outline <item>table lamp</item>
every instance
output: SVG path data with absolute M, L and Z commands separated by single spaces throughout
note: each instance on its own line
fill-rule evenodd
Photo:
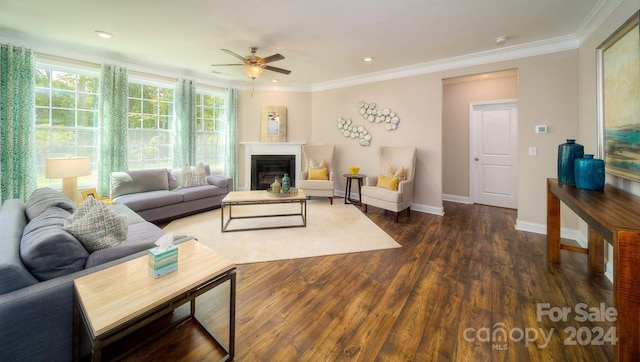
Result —
M 46 168 L 46 177 L 50 179 L 55 178 L 62 178 L 63 180 L 62 193 L 75 202 L 77 201 L 77 177 L 82 176 L 89 175 L 91 171 L 90 161 L 89 157 L 69 157 L 65 158 L 51 158 L 47 159 Z

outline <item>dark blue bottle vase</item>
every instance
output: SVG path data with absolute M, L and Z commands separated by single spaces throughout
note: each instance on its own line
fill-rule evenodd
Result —
M 565 184 L 575 185 L 574 161 L 579 158 L 583 158 L 584 154 L 584 147 L 581 145 L 576 143 L 574 139 L 567 139 L 567 142 L 558 146 L 558 160 L 557 164 L 558 174 L 558 182 Z
M 583 158 L 579 158 L 574 161 L 575 182 L 577 188 L 592 190 L 603 190 L 605 182 L 604 161 L 600 159 L 594 159 L 594 155 L 590 154 L 585 154 Z

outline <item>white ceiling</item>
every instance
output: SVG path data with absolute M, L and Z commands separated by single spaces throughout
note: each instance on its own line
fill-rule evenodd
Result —
M 289 87 L 318 85 L 419 67 L 426 64 L 436 64 L 440 61 L 505 53 L 511 50 L 549 46 L 576 47 L 584 36 L 588 35 L 590 24 L 607 15 L 620 0 L 482 0 L 326 0 L 322 1 L 284 0 L 100 0 L 0 0 L 0 42 L 28 46 L 40 53 L 76 57 L 83 60 L 102 59 L 129 64 L 147 64 L 149 68 L 170 70 L 175 74 L 196 76 L 221 83 L 231 84 L 248 81 L 240 67 L 216 67 L 222 74 L 211 73 L 213 63 L 236 63 L 236 59 L 219 50 L 224 47 L 246 56 L 249 46 L 259 46 L 258 54 L 263 57 L 279 52 L 286 58 L 269 65 L 292 70 L 290 76 L 266 71 L 256 81 L 256 86 L 270 84 L 271 79 L 280 79 L 280 86 Z M 96 36 L 94 30 L 104 30 L 113 34 L 113 39 L 105 40 Z M 506 43 L 499 48 L 495 42 L 497 36 L 508 36 Z M 373 56 L 374 62 L 363 63 L 364 56 Z

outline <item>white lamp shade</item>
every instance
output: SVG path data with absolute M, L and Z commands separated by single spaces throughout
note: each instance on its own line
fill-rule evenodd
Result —
M 67 158 L 51 158 L 47 159 L 46 170 L 46 178 L 65 178 L 89 175 L 91 172 L 90 157 L 69 157 Z

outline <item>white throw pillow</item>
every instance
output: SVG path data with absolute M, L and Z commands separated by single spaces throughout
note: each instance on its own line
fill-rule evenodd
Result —
M 185 164 L 182 170 L 182 180 L 181 187 L 184 188 L 199 186 L 203 186 L 208 184 L 206 180 L 206 172 L 204 164 L 201 161 L 195 168 Z

